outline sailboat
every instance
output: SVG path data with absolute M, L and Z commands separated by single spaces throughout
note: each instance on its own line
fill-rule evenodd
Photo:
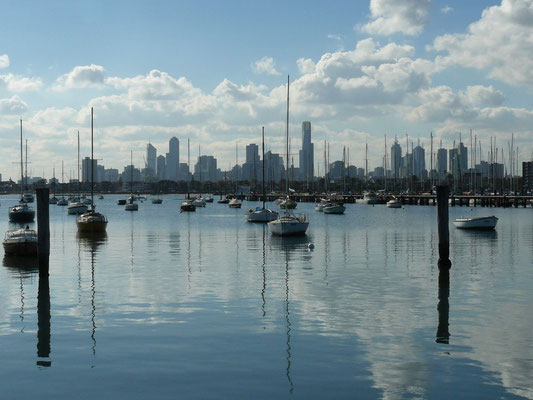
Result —
M 275 211 L 266 208 L 265 174 L 264 171 L 265 164 L 264 145 L 264 127 L 262 127 L 262 208 L 258 208 L 254 210 L 247 215 L 247 220 L 250 222 L 269 222 L 279 218 L 279 214 Z
M 80 168 L 79 163 L 80 157 L 79 134 L 78 130 L 78 162 L 77 166 L 78 170 L 78 196 L 74 198 L 74 200 L 68 205 L 67 210 L 68 214 L 82 214 L 88 212 L 88 207 L 84 203 L 81 198 L 80 182 Z M 91 161 L 91 172 L 93 168 L 92 160 Z M 91 200 L 92 203 L 92 197 Z
M 95 205 L 93 200 L 94 194 L 94 170 L 92 160 L 94 160 L 93 149 L 93 107 L 91 107 L 91 209 L 77 217 L 77 222 L 78 232 L 83 232 L 98 233 L 105 232 L 108 222 L 107 218 L 103 214 L 96 212 Z
M 285 208 L 283 215 L 268 223 L 270 230 L 273 235 L 285 236 L 296 235 L 302 235 L 306 233 L 309 223 L 305 214 L 296 215 L 291 212 L 289 208 Z M 286 162 L 287 166 L 286 171 L 286 193 L 288 199 L 289 197 L 288 173 L 289 171 L 288 165 L 289 155 L 289 78 L 288 76 L 287 85 L 287 105 L 286 128 Z
M 9 218 L 10 222 L 34 222 L 35 213 L 34 209 L 30 206 L 24 201 L 23 192 L 23 184 L 24 180 L 23 163 L 22 136 L 22 118 L 20 121 L 20 156 L 21 178 L 20 189 L 21 187 L 21 198 L 19 204 L 9 208 Z
M 132 151 L 130 151 L 131 167 L 130 181 L 130 185 L 131 193 L 125 205 L 125 210 L 128 211 L 137 211 L 138 209 L 138 205 L 135 201 L 135 197 L 133 193 L 133 168 L 132 155 Z

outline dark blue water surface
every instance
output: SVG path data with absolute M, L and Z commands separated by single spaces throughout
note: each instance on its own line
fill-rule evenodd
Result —
M 348 203 L 345 216 L 316 213 L 312 204 L 299 204 L 297 210 L 308 213 L 310 226 L 306 237 L 289 239 L 273 238 L 265 225 L 246 223 L 244 211 L 259 204 L 246 202 L 240 211 L 215 203 L 193 213 L 179 213 L 180 196 L 164 196 L 162 205 L 141 202 L 138 212 L 126 212 L 113 195 L 97 201 L 98 210 L 109 216 L 108 235 L 95 239 L 78 237 L 74 216 L 67 215 L 65 207 L 51 206 L 51 248 L 49 289 L 39 279 L 34 260 L 25 261 L 4 257 L 0 275 L 1 398 L 155 399 L 282 398 L 533 398 L 533 348 L 530 337 L 533 330 L 533 209 L 450 208 L 451 219 L 463 215 L 495 215 L 500 217 L 496 232 L 463 232 L 450 227 L 452 269 L 447 290 L 445 277 L 439 278 L 435 206 L 409 206 L 399 209 Z M 7 210 L 16 197 L 1 197 L 1 232 L 9 229 Z

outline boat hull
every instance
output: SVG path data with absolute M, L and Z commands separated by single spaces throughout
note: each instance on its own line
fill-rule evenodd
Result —
M 84 213 L 88 211 L 88 207 L 86 205 L 79 203 L 75 204 L 72 204 L 68 206 L 67 210 L 68 214 L 73 215 L 83 214 Z
M 125 203 L 125 208 L 123 208 L 127 211 L 137 211 L 138 209 L 138 204 L 136 203 L 127 203 L 126 205 Z
M 289 218 L 283 217 L 282 218 L 269 222 L 268 225 L 270 229 L 272 235 L 281 236 L 290 236 L 305 235 L 306 232 L 309 225 L 309 221 L 304 221 L 298 218 L 293 217 Z
M 346 208 L 342 205 L 334 205 L 330 206 L 326 206 L 323 208 L 323 212 L 326 214 L 344 214 Z
M 35 215 L 35 211 L 33 210 L 20 210 L 16 211 L 14 210 L 10 210 L 9 213 L 9 218 L 10 222 L 30 222 L 34 221 Z
M 250 222 L 255 222 L 264 223 L 273 221 L 279 218 L 279 214 L 276 212 L 269 210 L 257 210 L 247 215 L 247 220 Z
M 390 208 L 401 208 L 402 206 L 401 202 L 397 201 L 391 201 L 387 202 L 387 207 Z
M 107 222 L 99 221 L 94 221 L 82 222 L 78 221 L 77 223 L 78 231 L 81 232 L 95 233 L 98 232 L 105 232 L 107 227 Z
M 489 217 L 471 218 L 459 218 L 454 220 L 453 223 L 458 229 L 471 230 L 491 230 L 495 229 L 498 219 L 498 218 L 494 216 Z

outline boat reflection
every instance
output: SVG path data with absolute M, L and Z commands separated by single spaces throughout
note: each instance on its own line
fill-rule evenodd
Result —
M 286 251 L 299 250 L 303 251 L 307 251 L 307 245 L 312 242 L 312 238 L 310 235 L 302 236 L 281 236 L 271 235 L 270 240 L 270 244 L 271 248 L 278 250 Z
M 2 263 L 4 267 L 8 268 L 10 274 L 15 277 L 24 279 L 29 278 L 33 276 L 38 273 L 38 258 L 36 257 L 4 256 Z
M 95 294 L 96 294 L 95 271 L 95 257 L 99 247 L 107 242 L 107 232 L 84 232 L 78 231 L 77 236 L 78 242 L 90 252 L 91 262 L 91 301 L 90 299 L 91 307 L 91 332 L 92 350 L 93 356 L 96 356 L 96 332 L 97 328 L 96 317 L 96 299 Z

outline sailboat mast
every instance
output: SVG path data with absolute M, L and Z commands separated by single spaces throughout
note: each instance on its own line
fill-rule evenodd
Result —
M 287 166 L 286 171 L 286 192 L 288 197 L 289 195 L 289 87 L 290 85 L 289 76 L 288 74 L 287 81 L 287 98 L 286 119 L 286 162 Z
M 24 180 L 23 165 L 23 158 L 22 131 L 22 119 L 20 119 L 20 158 L 21 176 L 20 187 L 21 195 L 21 199 L 23 195 L 23 184 Z
M 93 198 L 94 190 L 94 169 L 93 142 L 93 107 L 91 107 L 91 158 L 90 162 L 91 168 L 91 208 L 94 209 L 94 202 Z M 80 148 L 79 139 L 79 130 L 78 133 L 78 185 L 80 181 L 79 178 L 79 152 Z
M 25 141 L 25 187 L 27 190 L 28 180 L 28 170 L 27 163 L 28 165 L 27 148 L 27 138 Z
M 266 194 L 265 189 L 265 162 L 264 143 L 264 125 L 262 128 L 262 181 L 263 209 L 265 209 Z
M 80 146 L 79 129 L 77 135 L 78 147 L 77 150 L 78 150 L 77 161 L 77 170 L 78 188 L 78 193 L 81 197 L 81 189 L 80 170 Z M 91 127 L 92 125 L 92 113 L 91 115 Z M 92 162 L 92 153 L 91 155 L 91 164 Z M 92 170 L 92 163 L 91 165 L 91 172 Z

